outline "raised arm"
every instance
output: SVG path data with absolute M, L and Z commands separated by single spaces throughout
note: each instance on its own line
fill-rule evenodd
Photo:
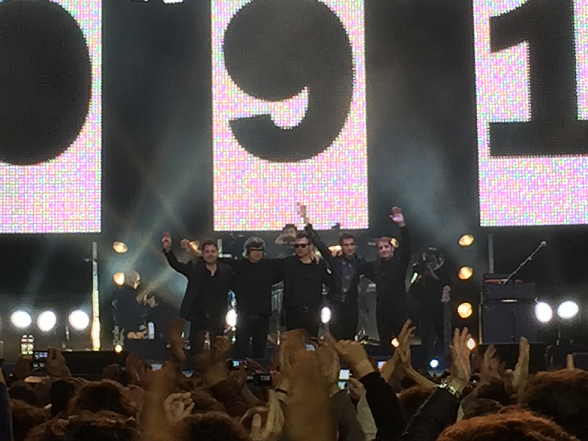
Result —
M 325 261 L 331 263 L 333 258 L 328 248 L 325 244 L 321 239 L 317 231 L 313 228 L 312 224 L 308 223 L 305 227 L 305 231 L 310 235 L 312 239 L 312 243 L 316 246 Z
M 172 249 L 171 246 L 172 243 L 170 234 L 166 232 L 163 236 L 162 241 L 162 245 L 164 254 L 169 264 L 173 269 L 182 274 L 188 277 L 188 264 L 179 262 Z
M 411 240 L 410 236 L 405 220 L 404 216 L 400 207 L 394 206 L 390 215 L 391 220 L 399 226 L 400 232 L 402 240 L 401 247 L 400 266 L 406 271 L 410 263 L 411 253 Z

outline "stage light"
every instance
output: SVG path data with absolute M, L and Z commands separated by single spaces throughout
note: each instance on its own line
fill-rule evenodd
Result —
M 391 340 L 391 344 L 394 348 L 398 348 L 400 344 L 397 338 L 395 337 Z
M 72 312 L 69 316 L 69 322 L 71 326 L 75 329 L 80 331 L 84 330 L 88 328 L 90 322 L 90 318 L 86 312 L 79 310 L 77 310 Z
M 535 307 L 535 314 L 538 321 L 542 323 L 547 323 L 551 321 L 553 316 L 553 311 L 550 305 L 544 302 L 538 302 Z
M 20 329 L 23 329 L 29 327 L 32 322 L 32 319 L 29 313 L 25 312 L 26 311 L 18 310 L 20 311 L 15 311 L 11 316 L 11 321 L 14 326 Z
M 38 317 L 37 321 L 37 325 L 42 332 L 50 332 L 55 326 L 57 321 L 57 317 L 53 311 L 43 311 Z
M 475 340 L 471 337 L 467 340 L 466 345 L 470 351 L 472 351 L 476 348 L 477 344 Z
M 326 324 L 330 322 L 332 314 L 330 308 L 325 306 L 321 310 L 321 322 L 324 324 Z
M 467 280 L 471 278 L 473 275 L 473 270 L 470 266 L 464 266 L 459 269 L 458 275 L 459 279 L 463 280 Z
M 123 242 L 117 241 L 113 243 L 112 247 L 114 251 L 121 254 L 127 252 L 128 248 Z
M 467 302 L 463 302 L 465 303 L 461 303 L 457 308 L 457 311 L 460 318 L 465 319 L 469 318 L 473 313 L 473 308 L 471 304 Z
M 439 366 L 439 360 L 435 358 L 432 358 L 429 362 L 429 366 L 433 369 L 437 369 Z
M 125 280 L 125 276 L 123 272 L 118 272 L 113 275 L 113 280 L 116 285 L 121 286 L 124 284 Z
M 398 240 L 395 238 L 391 238 L 391 240 L 390 242 L 392 246 L 396 249 L 399 248 L 400 244 Z
M 236 309 L 232 309 L 227 312 L 226 317 L 226 323 L 228 326 L 232 328 L 236 327 L 237 323 L 237 312 L 234 310 Z
M 474 242 L 474 236 L 470 234 L 465 234 L 460 238 L 458 242 L 460 246 L 464 247 L 468 247 L 472 245 Z
M 189 246 L 193 252 L 197 252 L 199 249 L 199 245 L 200 245 L 199 241 L 195 240 L 189 242 Z
M 558 306 L 557 312 L 558 316 L 563 319 L 571 319 L 577 315 L 579 311 L 579 307 L 577 303 L 572 301 L 565 301 Z
M 117 353 L 121 353 L 123 349 L 121 345 L 119 344 L 118 344 L 114 347 L 114 351 Z

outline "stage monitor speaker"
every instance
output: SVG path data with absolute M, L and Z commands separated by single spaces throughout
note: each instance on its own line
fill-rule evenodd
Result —
M 496 344 L 495 347 L 499 358 L 504 364 L 506 369 L 514 369 L 518 360 L 519 350 L 519 344 Z M 529 372 L 534 373 L 546 370 L 546 346 L 543 344 L 530 344 L 530 351 Z M 489 345 L 487 344 L 479 345 L 479 350 L 480 354 L 483 354 Z
M 521 337 L 526 337 L 530 343 L 537 343 L 538 339 L 537 334 L 539 326 L 535 316 L 535 302 L 494 302 L 492 303 L 485 303 L 480 306 L 481 310 L 481 341 L 486 344 L 513 343 L 518 343 Z
M 124 368 L 126 363 L 126 359 L 129 353 L 127 350 L 120 353 L 113 351 L 74 351 L 70 352 L 64 351 L 63 355 L 70 370 L 73 376 L 81 377 L 94 380 L 101 378 L 103 369 L 113 364 L 117 364 Z

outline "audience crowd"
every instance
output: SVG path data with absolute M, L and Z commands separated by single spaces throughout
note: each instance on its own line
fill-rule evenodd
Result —
M 576 369 L 571 362 L 565 370 L 529 373 L 529 344 L 524 338 L 520 341 L 518 362 L 512 370 L 505 369 L 493 346 L 477 357 L 467 347 L 468 329 L 456 330 L 450 347 L 451 367 L 439 378 L 422 374 L 411 366 L 410 343 L 414 330 L 409 320 L 398 335 L 399 346 L 391 358 L 379 371 L 360 343 L 353 341 L 337 341 L 329 335 L 319 343 L 310 340 L 303 331 L 291 331 L 286 334 L 270 366 L 262 366 L 252 360 L 234 370 L 228 361 L 232 343 L 225 337 L 216 337 L 209 349 L 190 359 L 194 373 L 188 378 L 182 369 L 186 363 L 181 319 L 173 319 L 169 328 L 169 358 L 160 370 L 154 371 L 135 354 L 128 354 L 125 367 L 113 366 L 106 368 L 100 381 L 90 381 L 72 376 L 61 353 L 51 348 L 43 376 L 30 375 L 30 360 L 20 358 L 11 374 L 0 373 L 0 441 L 126 441 L 135 440 L 278 441 L 368 441 L 372 440 L 393 441 L 509 441 L 514 440 L 561 441 L 588 441 L 588 372 Z M 345 389 L 339 386 L 340 366 L 348 367 L 352 374 Z M 271 383 L 252 381 L 264 376 L 271 378 Z

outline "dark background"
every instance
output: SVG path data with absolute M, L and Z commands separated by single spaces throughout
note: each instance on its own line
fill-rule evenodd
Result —
M 103 10 L 103 232 L 98 235 L 0 235 L 0 324 L 5 330 L 13 308 L 26 306 L 35 311 L 48 307 L 69 310 L 88 305 L 92 282 L 90 258 L 92 240 L 99 243 L 100 286 L 103 306 L 109 305 L 113 273 L 133 267 L 141 273 L 144 289 L 176 301 L 183 292 L 184 279 L 168 269 L 159 252 L 161 233 L 169 230 L 177 245 L 180 238 L 225 238 L 227 245 L 236 238 L 212 233 L 210 10 L 207 0 L 186 0 L 180 4 L 165 5 L 159 0 L 144 2 L 105 0 Z M 457 289 L 457 296 L 477 296 L 483 273 L 487 271 L 487 236 L 491 233 L 494 237 L 496 271 L 509 273 L 544 239 L 549 244 L 520 274 L 521 279 L 538 282 L 541 297 L 584 296 L 588 228 L 582 227 L 557 227 L 482 229 L 478 226 L 477 160 L 474 63 L 471 0 L 418 0 L 412 1 L 366 0 L 366 42 L 370 199 L 370 228 L 366 233 L 366 239 L 396 232 L 387 215 L 394 204 L 402 207 L 414 239 L 414 254 L 433 244 L 443 250 L 451 265 L 469 264 L 475 269 L 474 280 Z M 477 240 L 470 249 L 460 249 L 456 242 L 463 233 L 473 233 Z M 113 240 L 123 240 L 130 248 L 126 255 L 116 255 L 111 248 Z M 359 252 L 366 254 L 371 251 L 364 244 Z M 274 233 L 264 236 L 273 241 Z

